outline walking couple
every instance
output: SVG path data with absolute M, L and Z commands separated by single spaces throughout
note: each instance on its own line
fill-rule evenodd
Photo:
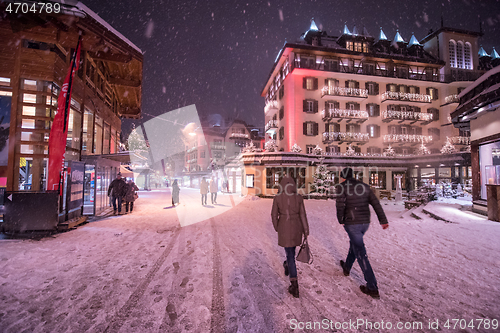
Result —
M 339 223 L 343 225 L 350 241 L 349 251 L 345 261 L 340 260 L 340 265 L 345 276 L 349 275 L 353 264 L 357 260 L 367 284 L 359 287 L 362 292 L 374 298 L 380 298 L 376 279 L 368 259 L 363 239 L 364 235 L 368 229 L 370 221 L 370 209 L 368 205 L 372 205 L 383 229 L 387 229 L 389 225 L 387 219 L 378 199 L 367 184 L 355 179 L 351 168 L 346 168 L 341 171 L 340 177 L 345 180 L 337 186 L 336 210 Z M 290 176 L 286 176 L 280 181 L 279 192 L 274 198 L 271 215 L 274 228 L 278 233 L 278 245 L 285 248 L 286 260 L 283 264 L 285 275 L 289 275 L 290 279 L 289 293 L 295 297 L 299 297 L 299 291 L 295 258 L 295 247 L 301 245 L 303 237 L 307 238 L 309 234 L 309 227 L 303 199 L 297 192 L 295 181 Z

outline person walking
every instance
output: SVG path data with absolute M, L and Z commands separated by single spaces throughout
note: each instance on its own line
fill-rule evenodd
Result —
M 172 185 L 172 206 L 174 206 L 179 203 L 179 195 L 180 189 L 178 184 L 177 179 L 175 179 Z
M 108 196 L 111 196 L 113 208 L 113 212 L 115 215 L 118 209 L 118 214 L 121 214 L 122 199 L 126 193 L 126 184 L 124 180 L 121 176 L 121 172 L 118 172 L 117 176 L 111 183 L 108 188 Z
M 206 205 L 207 203 L 207 195 L 209 191 L 209 185 L 205 177 L 203 177 L 200 184 L 200 189 L 202 205 Z
M 218 188 L 217 179 L 211 178 L 210 183 L 210 187 L 211 199 L 212 205 L 215 204 L 217 204 L 217 196 Z
M 129 206 L 130 208 L 130 213 L 132 213 L 134 205 L 134 202 L 136 198 L 136 193 L 139 189 L 133 181 L 134 180 L 130 179 L 127 184 L 126 188 L 125 201 L 125 213 L 129 213 Z
M 350 243 L 348 254 L 345 263 L 342 259 L 339 264 L 342 267 L 344 276 L 348 276 L 355 261 L 357 260 L 365 279 L 366 285 L 360 285 L 360 290 L 364 293 L 374 298 L 379 298 L 380 296 L 375 276 L 369 261 L 363 239 L 364 235 L 368 229 L 370 221 L 370 210 L 369 205 L 372 205 L 377 215 L 379 221 L 383 229 L 387 229 L 389 226 L 386 216 L 378 199 L 368 185 L 360 181 L 353 178 L 353 170 L 350 168 L 344 168 L 341 172 L 340 177 L 345 180 L 337 186 L 336 209 L 339 223 L 342 224 L 349 237 Z
M 309 228 L 303 198 L 297 191 L 295 181 L 290 176 L 286 176 L 280 181 L 279 193 L 274 197 L 272 209 L 271 213 L 272 221 L 275 230 L 278 234 L 278 245 L 285 248 L 286 260 L 283 264 L 285 275 L 290 277 L 290 285 L 287 291 L 295 298 L 299 298 L 299 291 L 295 258 L 295 254 L 296 246 L 300 246 L 302 242 L 302 237 L 306 238 L 309 234 Z

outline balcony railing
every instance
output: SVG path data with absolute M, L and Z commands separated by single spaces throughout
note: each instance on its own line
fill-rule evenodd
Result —
M 419 135 L 399 134 L 387 134 L 389 135 L 384 135 L 384 142 L 393 143 L 427 143 L 432 142 L 432 136 Z
M 448 139 L 452 144 L 457 145 L 470 145 L 471 142 L 470 137 L 459 136 L 455 136 L 453 137 L 448 137 Z
M 432 99 L 430 95 L 419 94 L 407 93 L 395 92 L 387 91 L 382 94 L 382 102 L 387 101 L 385 100 L 407 101 L 412 102 L 427 103 L 431 103 Z
M 213 143 L 210 145 L 211 149 L 220 150 L 224 150 L 225 148 L 226 147 L 222 144 L 217 144 Z
M 266 114 L 272 110 L 277 110 L 278 108 L 278 102 L 274 100 L 267 102 L 264 109 L 264 110 Z
M 433 113 L 426 113 L 410 111 L 403 111 L 387 110 L 382 112 L 382 119 L 386 122 L 394 120 L 398 120 L 405 121 L 403 120 L 414 121 L 419 121 L 428 122 L 432 121 L 433 117 Z
M 323 135 L 323 142 L 341 141 L 348 142 L 367 142 L 369 139 L 369 134 L 367 133 L 345 132 L 324 132 Z
M 276 120 L 269 120 L 267 124 L 265 126 L 265 130 L 266 132 L 271 129 L 274 129 L 278 127 L 278 121 Z
M 248 139 L 249 137 L 249 135 L 245 133 L 231 133 L 230 138 L 241 138 Z
M 354 119 L 367 120 L 369 116 L 368 113 L 369 112 L 357 110 L 343 109 L 323 109 L 321 113 L 323 119 L 339 118 Z
M 322 89 L 322 97 L 327 95 L 330 96 L 344 96 L 348 97 L 367 98 L 368 96 L 368 90 L 366 89 L 351 88 L 335 87 L 324 86 Z
M 446 96 L 445 99 L 445 104 L 455 103 L 459 103 L 460 101 L 460 100 L 457 94 L 453 94 L 453 95 Z

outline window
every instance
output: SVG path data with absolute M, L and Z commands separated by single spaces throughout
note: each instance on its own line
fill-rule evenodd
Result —
M 307 136 L 314 136 L 318 135 L 318 123 L 312 122 L 304 122 L 303 125 L 303 134 Z
M 409 93 L 412 94 L 419 94 L 419 88 L 415 86 L 410 86 L 409 89 Z
M 338 60 L 332 59 L 325 59 L 324 62 L 324 70 L 327 71 L 338 71 L 339 69 L 338 64 Z
M 339 108 L 339 103 L 337 102 L 331 101 L 327 101 L 326 104 L 326 109 L 332 111 Z
M 329 133 L 336 132 L 340 132 L 340 124 L 335 122 L 336 123 L 330 123 L 326 124 L 325 128 L 327 132 L 331 132 Z
M 367 149 L 367 153 L 370 154 L 381 154 L 382 150 L 381 148 L 377 147 L 368 147 Z
M 456 44 L 454 40 L 450 40 L 449 43 L 449 59 L 450 67 L 455 68 L 457 67 L 456 60 Z
M 430 87 L 431 88 L 427 88 L 427 95 L 430 95 L 431 96 L 431 100 L 437 100 L 438 98 L 438 90 L 436 88 Z
M 365 42 L 363 44 L 363 51 L 361 52 L 365 53 L 368 53 L 369 51 L 369 44 Z
M 318 80 L 317 78 L 309 77 L 304 77 L 303 80 L 303 88 L 307 90 L 317 90 L 318 88 Z
M 200 151 L 200 158 L 205 158 L 205 151 Z
M 389 126 L 389 130 L 390 134 L 397 134 L 397 130 L 396 126 L 391 126 L 390 128 Z
M 367 131 L 369 135 L 370 138 L 376 138 L 380 137 L 380 127 L 377 125 L 367 125 Z
M 377 83 L 373 82 L 367 82 L 365 85 L 365 87 L 368 91 L 368 95 L 378 95 L 379 93 L 379 86 Z
M 367 104 L 367 111 L 370 117 L 375 117 L 380 115 L 380 109 L 378 104 L 373 104 L 369 103 L 371 104 Z
M 427 113 L 431 113 L 432 115 L 432 120 L 434 121 L 439 120 L 439 109 L 435 108 L 429 108 L 427 111 Z
M 404 126 L 402 127 L 401 128 L 401 134 L 406 135 L 408 134 L 408 128 Z
M 308 68 L 315 69 L 316 61 L 315 57 L 306 55 L 298 55 L 300 63 L 300 67 L 303 68 Z
M 326 148 L 326 152 L 329 153 L 339 153 L 340 151 L 340 147 L 336 145 L 331 145 L 333 146 L 327 146 Z
M 317 113 L 318 111 L 318 101 L 314 100 L 304 100 L 303 103 L 303 112 L 313 113 Z
M 284 85 L 280 88 L 279 93 L 279 99 L 281 100 L 284 96 Z
M 471 55 L 471 44 L 467 42 L 465 43 L 464 52 L 464 68 L 467 69 L 473 69 Z
M 282 126 L 279 130 L 279 140 L 283 140 L 284 138 L 284 127 Z
M 357 52 L 363 52 L 362 45 L 362 43 L 360 42 L 355 42 L 354 45 L 354 51 Z
M 359 88 L 359 82 L 351 80 L 347 80 L 349 81 L 346 81 L 346 88 L 349 88 L 354 89 Z
M 394 84 L 388 84 L 387 87 L 387 91 L 394 92 L 398 91 L 397 90 L 397 86 Z
M 354 50 L 353 43 L 352 41 L 347 41 L 346 44 L 346 49 L 349 50 L 353 51 Z
M 312 154 L 313 152 L 314 147 L 315 149 L 315 145 L 306 145 L 306 153 L 308 154 Z
M 284 106 L 282 106 L 279 111 L 279 120 L 282 120 L 284 116 Z
M 463 42 L 459 41 L 457 44 L 457 64 L 457 68 L 464 68 L 463 48 Z
M 245 180 L 245 184 L 247 188 L 253 188 L 254 186 L 254 174 L 246 174 Z
M 407 91 L 407 87 L 404 85 L 400 85 L 399 88 L 399 92 L 402 93 L 406 93 Z

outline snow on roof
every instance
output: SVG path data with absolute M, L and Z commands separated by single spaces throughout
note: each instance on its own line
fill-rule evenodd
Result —
M 139 48 L 129 40 L 110 25 L 98 15 L 93 11 L 86 6 L 81 2 L 78 2 L 76 5 L 77 8 L 83 11 L 90 16 L 108 30 L 115 35 L 128 44 L 137 51 L 142 54 L 144 54 L 143 53 L 140 48 Z
M 478 55 L 481 57 L 485 56 L 489 56 L 483 48 L 482 45 L 479 50 Z
M 318 31 L 319 30 L 316 24 L 315 23 L 314 18 L 312 18 L 310 27 L 309 31 L 310 30 Z
M 484 74 L 472 84 L 470 85 L 459 94 L 459 98 L 461 98 L 476 87 L 477 86 L 483 82 L 491 76 L 500 72 L 500 66 L 497 66 L 495 67 Z
M 344 25 L 343 34 L 346 35 L 350 35 L 351 33 L 348 28 L 346 24 Z
M 397 30 L 394 40 L 396 42 L 400 42 L 405 43 L 405 42 L 401 35 L 400 36 L 399 30 Z
M 493 50 L 491 54 L 492 59 L 496 59 L 500 58 L 500 56 L 495 49 L 495 47 L 493 47 Z
M 382 29 L 382 26 L 380 29 L 380 33 L 378 39 L 381 40 L 387 40 L 387 38 Z
M 357 36 L 359 34 L 357 28 L 355 24 L 353 28 L 352 34 Z
M 370 33 L 367 31 L 366 27 L 363 27 L 363 33 L 362 31 L 363 36 L 371 37 Z
M 408 47 L 410 47 L 414 45 L 416 45 L 421 46 L 421 45 L 415 37 L 413 33 L 412 36 L 409 42 Z

